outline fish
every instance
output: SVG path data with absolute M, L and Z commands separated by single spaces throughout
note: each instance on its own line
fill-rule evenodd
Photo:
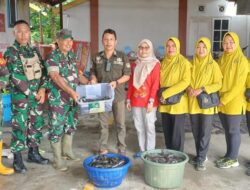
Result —
M 89 165 L 89 166 L 97 168 L 115 168 L 125 165 L 125 163 L 126 163 L 124 159 L 117 157 L 109 157 L 105 155 L 98 155 L 98 156 L 93 159 L 93 160 Z
M 88 102 L 99 101 L 108 100 L 111 98 L 109 97 L 105 97 L 97 99 L 88 99 L 85 97 L 80 98 L 78 101 L 81 103 Z
M 157 163 L 168 164 L 175 164 L 181 162 L 185 160 L 185 158 L 176 155 L 167 151 L 162 150 L 160 153 L 149 153 L 144 156 L 144 159 Z

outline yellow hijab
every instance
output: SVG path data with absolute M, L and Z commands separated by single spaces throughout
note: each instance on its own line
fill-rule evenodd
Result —
M 244 59 L 245 57 L 241 49 L 238 35 L 236 33 L 232 32 L 228 32 L 224 35 L 223 40 L 223 44 L 225 40 L 225 38 L 228 34 L 229 35 L 233 38 L 235 45 L 234 51 L 230 53 L 224 51 L 220 59 L 219 60 L 221 70 L 223 74 L 225 74 L 224 71 L 227 67 L 231 67 L 231 65 L 235 63 L 239 63 L 243 57 Z
M 171 80 L 170 76 L 172 76 L 174 71 L 174 69 L 173 65 L 181 62 L 186 61 L 186 60 L 180 53 L 180 42 L 177 38 L 173 37 L 171 37 L 167 40 L 166 40 L 165 44 L 167 44 L 168 41 L 171 40 L 175 43 L 176 49 L 176 54 L 173 56 L 169 56 L 171 55 L 166 54 L 161 64 L 161 84 L 169 84 Z
M 207 69 L 209 69 L 209 65 L 207 64 L 212 64 L 214 61 L 211 52 L 211 43 L 209 39 L 205 37 L 201 37 L 196 43 L 196 45 L 195 47 L 197 48 L 200 42 L 204 43 L 206 47 L 207 51 L 207 55 L 205 57 L 201 57 L 196 53 L 193 59 L 192 76 L 191 84 L 193 88 L 197 88 L 200 87 L 202 81 L 204 81 L 204 77 L 206 77 Z M 196 48 L 195 51 L 196 52 Z M 208 77 L 210 77 L 209 75 Z
M 172 41 L 175 43 L 176 49 L 176 54 L 173 56 L 169 56 L 171 55 L 166 54 L 162 62 L 163 65 L 165 65 L 165 63 L 172 64 L 170 63 L 175 63 L 178 58 L 179 58 L 180 52 L 180 42 L 177 38 L 173 37 L 171 37 L 167 40 L 166 41 L 166 45 L 167 43 L 167 42 L 171 40 Z
M 226 72 L 229 71 L 232 67 L 233 69 L 233 64 L 241 63 L 242 62 L 247 61 L 247 60 L 242 51 L 240 45 L 239 38 L 237 34 L 233 32 L 228 32 L 224 35 L 223 40 L 223 44 L 225 40 L 225 36 L 230 35 L 234 41 L 235 45 L 234 51 L 229 53 L 224 51 L 220 59 L 219 58 L 219 63 L 224 80 L 225 78 L 229 79 L 230 77 L 230 72 Z M 231 89 L 231 85 L 229 80 L 225 80 L 223 83 L 223 85 L 220 91 L 223 92 L 227 91 L 230 87 Z M 238 74 L 240 73 L 235 73 Z

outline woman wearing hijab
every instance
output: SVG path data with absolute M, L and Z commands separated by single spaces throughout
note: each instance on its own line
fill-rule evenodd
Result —
M 129 81 L 127 99 L 127 108 L 130 112 L 131 108 L 134 122 L 138 137 L 140 151 L 133 156 L 139 157 L 142 151 L 148 150 L 155 149 L 155 130 L 156 112 L 158 104 L 157 96 L 157 92 L 159 88 L 160 66 L 159 60 L 155 57 L 152 43 L 149 39 L 144 39 L 138 44 L 137 59 L 135 63 L 132 63 L 131 67 L 132 73 Z
M 195 142 L 196 156 L 189 162 L 195 166 L 196 170 L 201 171 L 206 170 L 205 163 L 209 145 L 211 134 L 213 116 L 217 111 L 216 105 L 212 107 L 203 109 L 199 106 L 197 98 L 200 94 L 204 92 L 210 94 L 219 91 L 222 85 L 222 75 L 219 67 L 212 57 L 211 52 L 211 44 L 209 39 L 205 37 L 201 37 L 196 43 L 196 48 L 194 57 L 192 62 L 191 77 L 191 83 L 187 90 L 189 99 L 189 110 L 192 129 L 193 134 Z
M 164 133 L 165 139 L 166 148 L 176 150 L 183 151 L 184 147 L 184 142 L 185 132 L 184 130 L 185 114 L 188 113 L 188 100 L 187 95 L 185 92 L 186 88 L 190 85 L 191 76 L 190 69 L 190 65 L 189 61 L 180 54 L 180 43 L 178 39 L 174 37 L 170 37 L 166 42 L 166 54 L 163 60 L 161 65 L 160 76 L 160 85 L 161 89 L 166 86 L 166 89 L 162 92 L 160 100 L 159 112 L 161 112 L 162 120 L 162 125 Z M 182 94 L 179 102 L 175 104 L 170 105 L 165 103 L 167 99 L 179 93 Z
M 224 35 L 223 40 L 223 47 L 224 51 L 218 62 L 222 72 L 223 76 L 223 80 L 222 87 L 220 91 L 220 104 L 218 108 L 219 114 L 220 119 L 222 124 L 225 131 L 225 136 L 227 148 L 226 154 L 221 158 L 216 161 L 217 167 L 222 168 L 228 168 L 240 166 L 237 158 L 241 141 L 240 130 L 240 124 L 242 116 L 246 111 L 246 99 L 244 93 L 246 88 L 245 85 L 247 77 L 249 71 L 248 66 L 248 61 L 244 55 L 240 47 L 239 38 L 235 32 L 229 32 Z

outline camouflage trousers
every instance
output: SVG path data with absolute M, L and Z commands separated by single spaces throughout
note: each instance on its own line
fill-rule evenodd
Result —
M 76 104 L 75 103 L 67 104 L 63 103 L 65 102 L 60 102 L 50 101 L 49 104 L 49 140 L 54 143 L 58 142 L 63 135 L 66 134 L 72 134 L 76 131 L 78 120 L 78 111 L 77 113 L 78 108 Z
M 12 133 L 11 148 L 12 152 L 18 152 L 27 149 L 27 145 L 29 147 L 35 147 L 39 145 L 41 140 L 42 136 L 41 130 L 44 125 L 44 121 L 42 116 L 43 112 L 43 106 L 36 101 L 34 96 L 29 96 L 28 98 L 23 94 L 18 93 L 14 93 L 13 95 L 12 93 L 12 110 L 13 114 L 11 123 L 12 129 Z

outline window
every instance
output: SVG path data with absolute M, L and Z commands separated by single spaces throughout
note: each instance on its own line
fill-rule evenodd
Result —
M 219 19 L 215 18 L 217 19 L 213 19 L 213 31 L 212 46 L 212 50 L 214 58 L 217 59 L 220 55 L 223 50 L 222 49 L 222 42 L 224 34 L 228 32 L 229 30 L 229 26 L 230 22 L 229 21 L 231 20 L 227 19 L 223 18 L 224 19 L 217 18 Z
M 9 0 L 7 1 L 8 11 L 8 23 L 9 27 L 13 27 L 15 22 L 17 19 L 17 0 Z

